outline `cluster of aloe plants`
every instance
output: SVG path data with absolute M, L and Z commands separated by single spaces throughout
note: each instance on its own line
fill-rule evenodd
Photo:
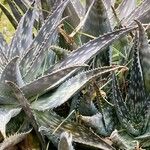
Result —
M 4 5 L 0 2 L 0 7 L 6 15 L 16 30 L 10 44 L 7 44 L 2 34 L 0 34 L 0 134 L 0 150 L 7 149 L 57 149 L 61 150 L 86 149 L 96 149 L 111 150 L 116 149 L 129 150 L 150 149 L 150 92 L 149 71 L 150 65 L 149 61 L 150 55 L 150 49 L 148 35 L 149 31 L 150 13 L 150 0 L 137 1 L 123 0 L 117 8 L 115 0 L 86 0 L 86 4 L 82 4 L 79 0 L 41 0 L 36 1 L 20 0 L 6 0 L 12 12 L 12 15 Z

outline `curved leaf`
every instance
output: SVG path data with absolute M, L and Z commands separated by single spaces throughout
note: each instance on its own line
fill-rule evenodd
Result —
M 33 9 L 31 8 L 29 8 L 29 9 L 26 13 L 21 19 L 18 25 L 17 29 L 13 38 L 10 45 L 9 52 L 9 57 L 12 58 L 15 56 L 22 56 L 25 52 L 32 42 L 32 31 L 34 20 L 35 14 Z
M 49 47 L 56 38 L 56 29 L 61 20 L 62 14 L 68 2 L 68 0 L 59 5 L 55 11 L 54 11 L 52 15 L 48 17 L 47 21 L 45 23 L 42 27 L 38 34 L 35 38 L 31 45 L 29 50 L 26 54 L 21 61 L 20 66 L 21 64 L 21 69 L 25 68 L 29 69 L 30 67 L 34 65 L 38 66 L 39 65 L 35 65 L 41 61 L 35 57 L 39 57 L 39 54 L 42 53 L 44 54 L 40 55 L 40 58 L 43 58 L 45 53 L 42 52 Z M 39 60 L 39 62 L 37 61 Z
M 22 81 L 22 76 L 21 76 L 19 68 L 18 59 L 20 57 L 16 57 L 10 61 L 4 69 L 2 73 L 0 81 L 2 82 L 0 83 L 5 83 L 5 80 L 7 80 L 11 81 L 15 83 L 19 86 L 23 86 L 24 84 L 23 79 Z
M 18 25 L 17 21 L 15 19 L 11 14 L 7 8 L 1 3 L 0 2 L 0 7 L 1 9 L 7 17 L 11 23 L 14 28 L 16 29 Z
M 13 108 L 13 105 L 12 107 L 4 106 L 3 104 L 3 107 L 0 107 L 0 130 L 4 137 L 6 137 L 6 125 L 10 120 L 13 116 L 14 117 L 20 113 L 21 109 L 19 108 Z
M 117 39 L 122 37 L 135 29 L 136 28 L 125 28 L 127 29 L 122 29 L 114 31 L 115 32 L 108 33 L 102 36 L 90 41 L 84 45 L 82 46 L 78 49 L 74 51 L 60 63 L 56 64 L 54 68 L 54 69 L 69 65 L 79 64 L 83 64 L 88 62 L 95 56 L 99 53 L 100 53 L 108 46 L 113 42 L 117 40 Z M 53 70 L 49 70 L 50 73 Z
M 59 128 L 58 129 L 54 134 L 56 138 L 59 138 L 61 133 L 64 131 L 68 132 L 72 134 L 72 138 L 73 142 L 75 142 L 83 144 L 88 146 L 92 148 L 96 148 L 104 150 L 114 150 L 114 148 L 113 148 L 108 144 L 101 138 L 97 135 L 95 134 L 87 128 L 86 128 L 83 126 L 79 125 L 76 123 L 67 121 Z M 44 126 L 39 128 L 39 130 L 45 134 L 51 141 L 52 134 L 54 130 L 58 127 L 63 120 L 64 119 L 60 117 L 53 112 L 36 112 L 35 111 L 36 119 L 40 125 L 40 126 Z M 55 140 L 57 139 L 52 139 Z
M 24 94 L 27 98 L 35 96 L 45 92 L 48 90 L 49 90 L 59 85 L 66 79 L 65 76 L 67 75 L 73 70 L 79 67 L 83 67 L 83 64 L 82 66 L 78 65 L 74 66 L 72 66 L 59 69 L 52 73 L 45 76 L 39 78 L 32 82 L 28 84 L 27 84 L 21 88 Z
M 15 1 L 7 0 L 7 4 L 8 3 L 10 8 L 12 12 L 15 17 L 15 19 L 19 22 L 22 16 L 22 15 L 14 2 Z
M 150 8 L 150 1 L 148 0 L 144 0 L 136 9 L 131 12 L 131 14 L 129 14 L 126 18 L 122 20 L 122 24 L 126 26 L 128 26 L 133 24 L 136 22 L 133 22 L 135 19 L 140 21 L 144 21 L 141 23 L 149 23 L 150 19 L 150 14 L 149 16 Z M 144 18 L 146 15 L 147 17 L 144 19 Z
M 117 10 L 119 14 L 119 19 L 121 20 L 125 18 L 129 15 L 130 15 L 130 14 L 136 7 L 136 0 L 131 0 L 133 1 L 129 0 L 123 0 L 119 6 L 118 6 Z
M 4 139 L 4 141 L 0 144 L 0 148 L 1 150 L 8 149 L 14 146 L 22 141 L 31 131 L 30 129 L 30 131 L 22 133 L 18 133 L 13 135 L 11 135 L 8 137 Z
M 40 141 L 43 148 L 45 148 L 45 142 L 43 137 L 38 131 L 38 125 L 36 121 L 33 113 L 30 107 L 30 103 L 29 105 L 28 101 L 24 96 L 22 92 L 17 85 L 12 82 L 8 81 L 7 82 L 7 83 L 12 89 L 16 97 L 25 113 L 30 121 L 30 122 L 32 125 L 36 133 L 36 134 Z
M 40 98 L 36 101 L 31 104 L 32 108 L 37 110 L 41 110 L 43 111 L 48 109 L 52 109 L 57 107 L 64 103 L 76 93 L 84 87 L 88 82 L 94 78 L 98 77 L 104 74 L 117 69 L 121 68 L 123 67 L 119 66 L 117 67 L 108 67 L 100 68 L 85 72 L 83 72 L 79 74 L 60 85 L 57 89 L 51 96 L 42 98 L 42 97 Z

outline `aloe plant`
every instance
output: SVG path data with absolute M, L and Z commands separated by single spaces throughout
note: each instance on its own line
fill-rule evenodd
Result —
M 17 28 L 10 44 L 7 44 L 2 34 L 0 34 L 0 116 L 0 129 L 3 140 L 0 144 L 0 149 L 5 149 L 17 146 L 29 136 L 35 137 L 35 142 L 40 144 L 32 149 L 51 149 L 51 146 L 61 149 L 68 146 L 68 150 L 75 149 L 82 149 L 86 147 L 90 148 L 107 150 L 120 149 L 149 148 L 149 144 L 150 138 L 149 134 L 150 130 L 150 113 L 149 109 L 150 105 L 149 94 L 149 45 L 147 36 L 142 23 L 149 23 L 149 13 L 148 0 L 143 1 L 139 6 L 136 6 L 136 1 L 133 1 L 129 12 L 126 11 L 129 5 L 129 1 L 125 0 L 115 9 L 115 2 L 104 0 L 86 1 L 86 9 L 79 0 L 75 1 L 70 0 L 60 1 L 48 1 L 30 2 L 26 0 L 17 1 L 19 0 L 9 1 L 8 2 L 14 16 L 13 16 L 4 8 L 2 4 L 0 6 L 4 12 L 13 23 L 14 27 Z M 123 56 L 125 49 L 128 56 L 126 60 L 119 57 L 114 61 L 115 54 L 114 49 L 117 49 Z M 117 77 L 118 73 L 127 68 L 123 65 L 130 62 L 129 71 L 124 77 L 122 74 Z M 122 93 L 121 88 L 122 79 L 129 82 L 129 86 L 124 85 L 123 87 L 128 89 Z M 107 97 L 103 97 L 101 91 L 103 87 Z M 110 11 L 110 5 L 114 6 L 113 11 Z M 118 64 L 112 65 L 116 60 Z M 68 45 L 70 49 L 65 49 Z M 88 90 L 91 86 L 93 90 Z M 139 147 L 135 144 L 139 142 Z M 120 42 L 119 46 L 115 44 Z M 104 79 L 104 85 L 101 83 Z M 77 144 L 72 146 L 73 142 Z M 137 14 L 140 10 L 141 14 Z M 108 138 L 105 141 L 104 137 Z M 69 15 L 71 17 L 65 18 Z M 110 90 L 112 91 L 111 97 Z

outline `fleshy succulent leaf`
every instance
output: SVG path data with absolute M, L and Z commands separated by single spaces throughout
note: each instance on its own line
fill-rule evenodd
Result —
M 61 21 L 62 14 L 66 6 L 67 6 L 68 0 L 59 5 L 55 11 L 50 15 L 45 23 L 32 43 L 29 50 L 23 58 L 21 62 L 21 69 L 26 68 L 31 68 L 31 63 L 33 67 L 33 65 L 37 64 L 38 61 L 39 63 L 38 59 L 34 58 L 39 56 L 38 54 L 42 53 L 47 48 L 51 45 L 56 38 L 56 29 L 57 27 Z M 45 56 L 41 55 L 40 58 Z M 42 48 L 41 45 L 43 44 L 44 44 Z M 39 67 L 38 64 L 37 66 Z
M 138 23 L 139 33 L 139 56 L 141 64 L 142 71 L 143 75 L 144 83 L 147 91 L 150 91 L 150 87 L 149 84 L 150 82 L 149 77 L 150 73 L 148 67 L 149 69 L 150 64 L 149 60 L 150 56 L 150 46 L 148 42 L 148 38 L 144 29 L 142 25 L 139 21 L 136 21 L 137 25 Z
M 74 150 L 74 149 L 72 145 L 72 134 L 67 132 L 62 132 L 60 136 L 60 140 L 58 146 L 58 150 L 65 150 L 63 149 L 70 150 Z
M 131 137 L 124 132 L 120 133 L 116 130 L 114 130 L 110 136 L 111 141 L 112 141 L 114 146 L 120 149 L 125 150 L 125 149 L 132 150 L 136 147 L 138 141 L 136 141 Z
M 7 4 L 8 3 L 11 10 L 17 21 L 19 22 L 22 16 L 21 13 L 14 2 L 15 1 L 7 0 Z
M 17 133 L 13 135 L 10 135 L 8 138 L 7 136 L 1 144 L 0 142 L 0 148 L 1 150 L 8 149 L 14 146 L 22 141 L 31 131 L 30 129 L 30 131 L 22 133 Z
M 130 14 L 136 7 L 136 0 L 131 0 L 133 1 L 127 0 L 123 0 L 119 6 L 118 6 L 117 10 L 119 13 L 119 19 L 121 20 L 125 18 L 129 15 L 130 15 Z
M 1 3 L 0 2 L 0 7 L 1 9 L 7 17 L 11 23 L 14 28 L 16 29 L 18 25 L 17 21 L 16 20 L 11 14 L 7 8 Z
M 5 83 L 5 80 L 8 80 L 13 82 L 19 86 L 23 86 L 24 84 L 23 80 L 22 79 L 21 73 L 20 73 L 18 61 L 19 57 L 16 57 L 14 58 L 7 64 L 2 73 L 0 81 L 2 82 L 0 83 Z
M 101 138 L 86 128 L 73 122 L 66 121 L 59 129 L 58 127 L 58 129 L 54 134 L 58 139 L 63 131 L 69 132 L 72 134 L 73 142 L 81 143 L 82 144 L 86 145 L 90 147 L 97 148 L 99 148 L 103 150 L 112 150 L 114 149 Z M 40 131 L 46 134 L 47 137 L 51 139 L 52 134 L 53 132 L 63 120 L 64 119 L 60 117 L 53 112 L 36 112 L 36 118 L 40 125 L 44 127 L 40 127 Z
M 5 39 L 4 38 L 3 34 L 1 32 L 0 34 L 0 59 L 1 57 L 0 63 L 0 67 L 3 67 L 5 64 L 6 66 L 6 64 L 8 61 L 7 54 L 8 48 L 8 44 L 7 44 Z
M 114 67 L 109 66 L 111 67 L 98 68 L 90 71 L 80 73 L 74 77 L 73 77 L 59 86 L 57 89 L 51 96 L 40 98 L 36 101 L 32 103 L 32 108 L 38 110 L 43 110 L 51 109 L 55 108 L 59 106 L 65 102 L 70 98 L 76 93 L 80 90 L 90 81 L 94 78 L 95 78 L 104 74 L 123 67 L 120 66 Z M 67 90 L 67 94 L 66 92 Z M 60 96 L 61 94 L 61 98 Z
M 97 37 L 104 34 L 104 33 L 108 33 L 108 32 L 112 31 L 108 17 L 106 9 L 103 1 L 101 0 L 95 0 L 95 1 L 90 11 L 83 27 L 83 32 L 90 35 Z M 97 64 L 93 67 L 105 66 L 103 65 L 109 65 L 110 58 L 111 58 L 109 54 L 111 53 L 109 48 L 106 49 L 108 50 L 104 50 L 104 52 L 98 55 L 95 60 L 96 60 L 95 64 Z M 90 39 L 90 38 L 86 36 L 82 36 L 82 42 L 84 43 L 89 41 Z M 88 5 L 89 1 L 87 1 L 87 7 L 88 9 L 90 5 Z M 92 30 L 89 29 L 93 28 L 92 29 Z
M 88 62 L 95 56 L 99 53 L 100 53 L 108 46 L 113 42 L 125 35 L 134 30 L 136 28 L 125 28 L 127 29 L 122 29 L 114 31 L 115 32 L 108 33 L 95 39 L 91 41 L 90 41 L 76 50 L 74 51 L 67 57 L 61 62 L 55 65 L 54 69 L 65 66 L 69 65 L 78 64 L 86 63 Z M 51 69 L 50 71 L 52 71 Z
M 30 45 L 32 42 L 32 32 L 34 20 L 35 14 L 34 10 L 31 8 L 28 9 L 28 10 L 21 19 L 19 23 L 15 34 L 11 42 L 9 50 L 9 55 L 7 55 L 11 58 L 13 58 L 15 56 L 21 56 L 25 53 L 27 49 Z
M 30 122 L 32 125 L 37 135 L 37 136 L 39 139 L 41 143 L 41 145 L 44 149 L 45 146 L 44 142 L 45 143 L 43 136 L 38 132 L 38 125 L 36 121 L 33 113 L 30 107 L 30 103 L 29 105 L 28 101 L 24 96 L 22 92 L 18 86 L 14 83 L 9 81 L 7 81 L 7 83 L 12 89 L 16 97 L 25 113 L 30 121 Z
M 37 95 L 43 94 L 47 90 L 49 90 L 55 87 L 60 85 L 65 79 L 66 74 L 67 75 L 73 70 L 79 67 L 83 67 L 83 65 L 79 66 L 81 65 L 76 65 L 72 66 L 68 67 L 70 66 L 68 66 L 64 68 L 59 69 L 53 72 L 52 73 L 39 78 L 34 81 L 30 82 L 32 83 L 27 84 L 21 88 L 23 92 L 26 97 L 33 97 Z
M 150 14 L 149 16 L 150 9 L 149 4 L 150 6 L 150 2 L 149 0 L 145 0 L 137 7 L 135 7 L 137 8 L 133 10 L 126 18 L 122 20 L 122 24 L 126 26 L 132 25 L 136 23 L 134 21 L 135 19 L 141 21 L 143 22 L 141 23 L 149 23 L 150 19 Z
M 9 122 L 12 117 L 14 117 L 20 113 L 21 109 L 19 108 L 14 108 L 14 106 L 10 107 L 12 106 L 4 106 L 3 104 L 3 108 L 1 105 L 0 110 L 0 123 L 1 121 L 0 126 L 0 130 L 3 136 L 6 137 L 6 126 L 8 122 Z

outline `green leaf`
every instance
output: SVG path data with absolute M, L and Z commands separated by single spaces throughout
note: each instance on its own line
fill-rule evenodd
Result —
M 30 44 L 30 48 L 26 54 L 21 61 L 20 66 L 21 64 L 21 69 L 22 71 L 25 67 L 26 69 L 24 70 L 27 70 L 29 76 L 30 74 L 31 76 L 31 71 L 36 73 L 39 67 L 43 61 L 44 57 L 46 57 L 45 54 L 45 50 L 55 41 L 57 33 L 56 35 L 56 29 L 61 21 L 62 14 L 66 6 L 67 6 L 68 0 L 65 2 L 61 3 L 53 13 L 48 18 L 45 23 L 42 27 L 38 34 L 35 38 L 31 45 Z M 33 76 L 34 77 L 35 77 L 33 74 L 31 78 L 30 76 L 30 82 Z M 33 68 L 34 70 L 34 71 L 32 70 Z
M 109 20 L 105 6 L 103 1 L 101 0 L 95 0 L 95 1 L 90 11 L 83 27 L 83 32 L 90 35 L 97 37 L 104 34 L 112 31 Z M 98 55 L 97 55 L 95 59 L 95 63 L 94 67 L 104 66 L 109 65 L 110 57 L 112 56 L 108 55 L 112 52 L 110 52 L 110 48 L 107 48 L 107 50 L 103 50 L 105 51 Z M 83 35 L 81 39 L 83 44 L 89 41 L 91 39 L 88 37 Z M 87 6 L 87 11 L 90 6 L 92 4 L 88 2 L 86 8 Z
M 83 65 L 79 66 L 81 65 L 76 65 L 74 66 L 68 66 L 64 68 L 59 69 L 50 74 L 44 76 L 39 78 L 34 81 L 31 82 L 31 83 L 24 85 L 26 86 L 21 87 L 22 90 L 24 94 L 27 98 L 33 97 L 37 95 L 40 95 L 44 93 L 49 90 L 58 86 L 66 79 L 65 76 L 67 75 L 73 70 L 80 67 L 83 67 Z
M 105 48 L 109 46 L 113 42 L 127 34 L 135 29 L 136 28 L 125 28 L 127 29 L 122 29 L 114 31 L 115 32 L 108 33 L 95 39 L 91 41 L 90 41 L 76 50 L 74 51 L 67 57 L 61 62 L 55 65 L 54 69 L 69 65 L 79 64 L 83 64 L 88 62 L 95 56 L 99 53 L 103 52 Z M 49 70 L 50 73 L 53 70 Z
M 13 38 L 11 42 L 9 50 L 9 55 L 7 55 L 11 58 L 15 57 L 16 56 L 22 56 L 26 51 L 32 42 L 32 32 L 33 26 L 35 15 L 34 9 L 30 8 L 29 9 L 24 15 L 21 19 L 18 25 L 17 29 Z
M 17 21 L 15 19 L 11 14 L 7 8 L 1 3 L 0 2 L 0 7 L 1 9 L 7 17 L 11 23 L 14 28 L 16 29 L 18 25 Z
M 80 73 L 74 77 L 71 78 L 67 81 L 60 85 L 57 89 L 51 96 L 45 97 L 41 97 L 36 101 L 31 104 L 32 108 L 38 110 L 46 110 L 55 108 L 66 102 L 66 101 L 79 91 L 90 81 L 94 78 L 98 77 L 104 74 L 117 69 L 121 68 L 123 67 L 119 66 L 117 67 L 105 67 L 99 68 L 85 72 Z
M 149 60 L 150 56 L 150 46 L 148 42 L 148 38 L 144 29 L 142 25 L 139 21 L 136 21 L 137 25 L 138 23 L 139 33 L 139 56 L 141 64 L 142 71 L 145 85 L 147 91 L 150 92 L 150 78 L 149 80 L 150 72 L 149 70 L 150 64 Z
M 133 1 L 129 0 L 123 0 L 119 6 L 118 6 L 117 10 L 119 13 L 119 19 L 121 20 L 125 18 L 129 15 L 130 15 L 132 11 L 136 8 L 136 0 L 131 0 Z
M 114 146 L 122 150 L 133 150 L 137 145 L 137 141 L 136 141 L 130 136 L 125 132 L 119 132 L 116 130 L 114 130 L 110 136 L 111 141 L 112 141 Z
M 22 108 L 25 113 L 30 121 L 30 122 L 32 125 L 35 131 L 37 136 L 39 139 L 41 143 L 41 145 L 44 149 L 45 147 L 45 142 L 43 137 L 38 131 L 38 125 L 36 121 L 33 113 L 30 107 L 30 103 L 29 105 L 28 101 L 24 96 L 22 92 L 18 86 L 14 83 L 10 81 L 7 81 L 7 83 L 12 89 L 14 93 Z
M 18 22 L 19 22 L 22 16 L 21 12 L 19 10 L 14 2 L 15 1 L 7 0 L 6 0 L 15 18 Z
M 60 136 L 60 134 L 64 131 L 68 132 L 72 134 L 72 138 L 73 142 L 75 142 L 83 144 L 93 148 L 98 148 L 104 150 L 112 150 L 114 149 L 101 138 L 97 135 L 95 134 L 87 128 L 76 123 L 68 121 L 63 123 L 61 127 L 52 135 L 53 131 L 58 127 L 63 120 L 64 119 L 60 117 L 53 112 L 42 112 L 36 111 L 35 113 L 36 119 L 39 123 L 40 126 L 39 131 L 45 134 L 50 140 L 57 140 Z M 54 138 L 55 135 L 55 139 Z M 53 136 L 53 139 L 52 138 Z
M 137 9 L 133 9 L 135 10 L 131 12 L 126 18 L 122 20 L 122 24 L 125 26 L 127 26 L 135 24 L 134 20 L 136 19 L 137 20 L 141 21 L 143 23 L 149 23 L 150 19 L 150 14 L 149 16 L 150 12 L 150 6 L 149 8 L 150 4 L 150 1 L 149 0 L 145 0 L 137 7 L 135 8 Z
M 20 57 L 16 57 L 12 59 L 7 65 L 4 69 L 2 73 L 0 81 L 2 82 L 0 83 L 5 83 L 5 80 L 8 80 L 13 82 L 19 86 L 20 86 L 20 87 L 24 85 L 24 80 L 23 82 L 22 77 L 19 69 L 18 58 Z
M 8 149 L 14 146 L 19 143 L 24 139 L 25 139 L 25 138 L 31 131 L 30 129 L 30 131 L 22 133 L 18 133 L 13 135 L 10 135 L 8 138 L 7 136 L 1 144 L 0 142 L 0 148 L 1 150 Z
M 12 117 L 14 117 L 20 113 L 21 109 L 19 108 L 15 108 L 12 106 L 6 106 L 2 105 L 0 108 L 0 123 L 1 121 L 0 126 L 0 130 L 4 137 L 6 137 L 6 126 L 8 122 L 9 122 Z

